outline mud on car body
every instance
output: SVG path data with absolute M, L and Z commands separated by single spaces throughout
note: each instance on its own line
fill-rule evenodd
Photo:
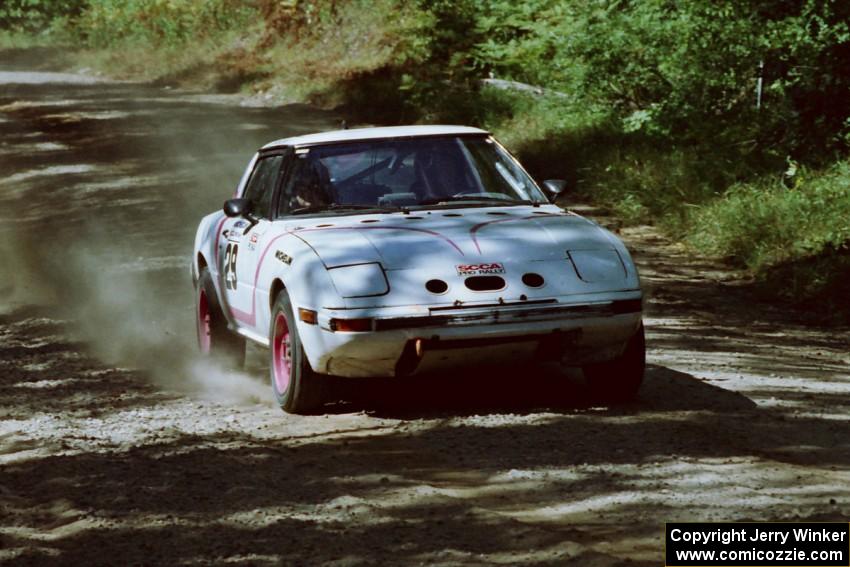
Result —
M 610 398 L 627 399 L 636 393 L 645 372 L 640 280 L 629 252 L 618 238 L 591 221 L 550 203 L 565 184 L 550 180 L 538 186 L 511 155 L 484 130 L 452 126 L 413 126 L 343 130 L 283 139 L 267 144 L 251 159 L 234 196 L 201 222 L 195 240 L 193 265 L 199 345 L 203 353 L 241 363 L 246 338 L 269 348 L 271 382 L 276 399 L 284 410 L 299 413 L 313 411 L 322 405 L 327 377 L 408 376 L 450 366 L 503 359 L 555 360 L 583 368 L 592 388 Z

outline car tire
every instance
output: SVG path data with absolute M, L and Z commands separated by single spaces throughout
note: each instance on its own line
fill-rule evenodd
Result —
M 310 365 L 303 348 L 296 325 L 290 300 L 286 292 L 282 291 L 278 295 L 273 306 L 269 333 L 270 347 L 270 373 L 271 383 L 275 398 L 280 407 L 287 413 L 302 414 L 314 413 L 325 401 L 327 377 L 314 371 Z
M 196 327 L 198 346 L 202 356 L 209 357 L 218 361 L 229 368 L 236 369 L 243 368 L 245 357 L 245 340 L 228 329 L 227 321 L 220 306 L 216 293 L 212 277 L 208 269 L 205 267 L 201 269 L 196 288 Z
M 638 330 L 631 338 L 622 355 L 613 360 L 584 366 L 583 370 L 592 398 L 596 401 L 619 403 L 631 401 L 635 398 L 644 378 L 645 368 L 645 335 L 642 323 Z

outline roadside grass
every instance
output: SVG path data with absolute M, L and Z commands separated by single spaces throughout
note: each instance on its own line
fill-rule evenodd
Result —
M 41 47 L 51 44 L 51 40 L 48 36 L 27 33 L 18 31 L 8 30 L 0 30 L 0 49 L 6 50 L 11 49 L 23 49 Z
M 74 49 L 69 47 L 66 42 L 58 38 L 54 30 L 48 29 L 41 33 L 27 33 L 20 31 L 0 30 L 0 63 L 6 69 L 20 69 L 30 71 L 64 71 L 76 66 Z
M 747 268 L 755 274 L 762 293 L 824 313 L 828 318 L 850 323 L 850 162 L 842 161 L 823 171 L 800 170 L 790 182 L 777 177 L 752 183 L 735 185 L 721 197 L 693 211 L 689 220 L 686 242 L 702 253 L 723 257 L 733 264 Z
M 252 5 L 224 0 L 201 3 L 183 0 L 165 3 L 136 0 L 123 4 L 108 0 L 89 0 L 92 7 L 65 29 L 68 36 L 65 42 L 84 46 L 77 50 L 77 67 L 92 67 L 112 76 L 228 92 L 269 93 L 277 101 L 304 101 L 335 107 L 345 102 L 343 84 L 393 66 L 402 52 L 405 58 L 416 50 L 417 32 L 424 23 L 411 11 L 408 15 L 392 0 L 351 0 L 329 9 L 324 5 L 305 9 L 286 2 L 262 2 Z
M 260 77 L 257 45 L 265 28 L 255 6 L 230 0 L 212 0 L 201 2 L 190 0 L 173 0 L 166 2 L 143 0 L 128 0 L 122 3 L 111 0 L 87 0 L 85 8 L 72 16 L 57 19 L 52 26 L 54 43 L 73 50 L 75 67 L 95 69 L 116 78 L 149 81 L 225 91 L 237 90 Z
M 336 6 L 332 12 L 316 14 L 313 25 L 291 23 L 274 33 L 267 34 L 266 66 L 269 76 L 301 99 L 321 101 L 326 105 L 337 105 L 344 102 L 337 84 L 398 64 L 402 53 L 408 55 L 413 49 L 422 21 L 392 0 L 376 0 L 372 2 L 353 0 Z
M 786 262 L 818 255 L 829 249 L 837 250 L 850 245 L 850 162 L 842 161 L 823 171 L 802 170 L 796 174 L 790 188 L 779 177 L 733 186 L 722 197 L 696 210 L 691 216 L 688 242 L 704 253 L 723 256 L 741 266 L 757 271 Z
M 255 39 L 249 31 L 222 32 L 217 36 L 195 42 L 190 49 L 183 45 L 148 45 L 141 41 L 127 40 L 115 48 L 86 48 L 75 51 L 75 67 L 80 68 L 91 68 L 118 79 L 137 80 L 225 92 L 248 90 L 251 85 L 264 77 L 261 68 L 262 61 L 253 49 Z

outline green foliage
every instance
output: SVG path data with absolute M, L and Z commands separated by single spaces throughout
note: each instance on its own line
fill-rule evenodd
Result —
M 384 120 L 465 121 L 502 121 L 490 111 L 480 112 L 480 79 L 490 75 L 537 85 L 566 95 L 563 114 L 572 115 L 576 104 L 604 108 L 616 130 L 627 137 L 637 133 L 671 146 L 697 146 L 709 151 L 726 146 L 737 148 L 737 158 L 763 171 L 790 155 L 803 162 L 829 159 L 846 150 L 850 135 L 850 3 L 815 0 L 737 0 L 729 2 L 649 0 L 531 0 L 519 3 L 508 0 L 382 0 L 376 4 L 363 0 L 79 0 L 6 0 L 0 8 L 0 23 L 11 19 L 44 22 L 60 17 L 89 46 L 106 47 L 133 43 L 175 47 L 262 23 L 264 30 L 255 59 L 284 47 L 316 53 L 314 57 L 284 57 L 304 65 L 305 83 L 315 80 L 320 88 L 331 92 L 337 79 L 342 95 L 365 101 L 377 96 L 388 110 Z M 756 110 L 756 84 L 762 62 L 764 83 L 761 108 Z
M 800 172 L 792 190 L 780 180 L 736 185 L 722 198 L 699 209 L 693 216 L 690 243 L 704 252 L 726 256 L 754 270 L 760 270 L 776 264 L 819 254 L 828 249 L 837 250 L 850 247 L 850 164 L 843 160 L 824 172 L 817 173 L 806 171 Z
M 629 224 L 634 224 L 650 220 L 649 212 L 646 206 L 642 203 L 640 198 L 635 193 L 626 193 L 620 200 L 613 203 L 612 208 L 617 217 Z
M 487 32 L 497 39 L 478 42 L 476 54 L 487 59 L 478 66 L 491 69 L 500 75 L 562 91 L 582 99 L 606 104 L 628 132 L 640 130 L 684 142 L 702 144 L 708 136 L 716 143 L 739 143 L 751 141 L 758 150 L 780 156 L 832 149 L 844 150 L 850 104 L 846 95 L 850 82 L 850 29 L 850 5 L 842 2 L 757 0 L 715 3 L 698 0 L 645 0 L 638 2 L 595 0 L 588 2 L 534 2 L 519 9 L 501 1 L 481 1 L 481 23 L 494 22 Z M 764 90 L 761 109 L 756 110 L 756 85 L 760 62 L 764 62 Z
M 756 276 L 760 287 L 766 295 L 801 304 L 808 309 L 850 322 L 850 163 L 842 161 L 823 171 L 815 172 L 799 167 L 792 160 L 784 175 L 751 183 L 734 185 L 725 195 L 693 212 L 688 229 L 688 242 L 702 252 L 724 256 L 738 265 L 751 269 Z
M 0 30 L 36 32 L 41 32 L 48 28 L 55 22 L 62 19 L 78 15 L 84 9 L 87 0 L 1 0 L 0 5 Z
M 257 11 L 239 0 L 208 0 L 203 2 L 195 0 L 87 0 L 85 11 L 72 23 L 76 34 L 91 47 L 107 47 L 120 45 L 129 42 L 154 46 L 176 46 L 207 39 L 222 32 L 248 25 L 257 18 Z

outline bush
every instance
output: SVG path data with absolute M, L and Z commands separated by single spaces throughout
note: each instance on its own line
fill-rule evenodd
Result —
M 843 161 L 822 172 L 797 170 L 794 176 L 737 185 L 715 201 L 696 210 L 691 219 L 687 241 L 701 252 L 724 256 L 737 265 L 749 268 L 755 274 L 758 288 L 763 295 L 795 303 L 830 320 L 846 323 L 850 322 L 850 191 L 850 163 Z
M 707 253 L 726 256 L 743 266 L 756 270 L 762 270 L 776 264 L 818 255 L 829 249 L 836 250 L 850 248 L 850 162 L 843 161 L 823 172 L 798 171 L 791 190 L 779 179 L 752 184 L 740 184 L 729 190 L 725 196 L 699 209 L 693 216 L 688 241 L 698 249 Z
M 87 0 L 85 11 L 72 23 L 76 34 L 91 47 L 114 47 L 131 42 L 157 47 L 166 46 L 178 46 L 191 42 L 203 41 L 224 31 L 251 25 L 259 19 L 256 10 L 244 2 L 237 0 L 210 0 L 204 1 L 188 0 Z
M 39 32 L 51 27 L 55 22 L 74 17 L 79 15 L 87 5 L 87 0 L 3 0 L 0 4 L 0 30 L 12 31 Z

